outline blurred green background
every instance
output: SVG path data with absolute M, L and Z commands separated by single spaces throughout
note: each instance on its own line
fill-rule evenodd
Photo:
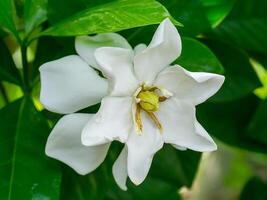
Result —
M 267 200 L 267 64 L 267 0 L 161 0 L 157 2 L 152 0 L 123 0 L 119 1 L 109 0 L 0 0 L 0 199 L 17 200 L 32 199 L 39 200 L 96 200 L 131 200 L 135 199 L 172 200 L 178 199 L 193 200 Z M 44 110 L 39 101 L 40 84 L 38 68 L 41 64 L 74 53 L 74 39 L 76 35 L 96 34 L 106 32 L 120 32 L 133 46 L 139 43 L 149 43 L 156 27 L 166 17 L 171 17 L 184 26 L 177 26 L 182 38 L 183 48 L 182 55 L 175 62 L 189 70 L 225 74 L 226 80 L 221 90 L 207 102 L 197 107 L 197 117 L 219 146 L 216 152 L 202 154 L 191 151 L 179 151 L 167 145 L 155 157 L 149 174 L 144 183 L 137 187 L 128 182 L 128 192 L 121 191 L 113 180 L 111 168 L 122 147 L 120 143 L 114 143 L 104 163 L 94 172 L 86 176 L 80 176 L 67 166 L 45 156 L 44 151 L 46 140 L 53 126 L 61 116 Z M 96 113 L 99 104 L 81 111 L 88 113 Z

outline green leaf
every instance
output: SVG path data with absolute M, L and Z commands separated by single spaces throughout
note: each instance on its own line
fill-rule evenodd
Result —
M 210 24 L 206 16 L 204 8 L 201 2 L 201 0 L 167 0 L 169 1 L 163 0 L 159 0 L 169 11 L 170 13 L 173 17 L 184 25 L 181 29 L 180 31 L 182 35 L 190 36 L 194 36 L 204 32 L 210 30 Z
M 13 16 L 14 18 L 14 12 L 13 14 L 14 9 L 13 8 L 12 1 L 10 0 L 1 0 L 0 3 L 0 27 L 2 26 L 10 31 L 15 35 L 17 35 L 16 27 L 15 26 Z
M 214 30 L 214 34 L 219 38 L 221 38 L 242 48 L 255 51 L 262 52 L 267 53 L 267 37 L 266 39 L 267 31 L 267 11 L 266 13 L 267 7 L 267 0 L 257 0 L 259 1 L 251 0 L 237 0 L 237 1 L 230 15 L 226 18 L 224 22 Z
M 247 182 L 243 189 L 240 196 L 240 200 L 266 200 L 267 198 L 267 184 L 263 182 L 260 178 L 256 177 L 253 177 Z
M 225 77 L 225 81 L 222 87 L 216 95 L 212 97 L 211 101 L 219 101 L 217 102 L 235 100 L 243 97 L 249 94 L 254 91 L 254 89 L 258 88 L 261 84 L 252 66 L 249 61 L 249 57 L 244 53 L 237 48 L 218 41 L 208 40 L 210 41 L 205 41 L 210 48 L 215 54 L 224 67 L 225 73 L 224 72 Z
M 171 17 L 167 10 L 160 4 L 158 2 L 150 0 L 139 1 L 131 0 L 122 0 L 92 8 L 87 9 L 57 24 L 53 26 L 41 33 L 41 35 L 66 36 L 70 36 L 91 34 L 109 32 L 114 32 L 126 29 L 148 25 L 153 24 L 157 24 L 167 17 Z M 177 21 L 176 25 L 180 25 Z
M 249 124 L 247 132 L 248 137 L 249 137 L 257 141 L 267 144 L 267 125 L 266 127 L 267 121 L 267 100 L 266 100 L 262 102 L 261 102 L 255 112 Z
M 197 111 L 197 117 L 200 122 L 207 131 L 213 136 L 227 144 L 247 150 L 258 152 L 267 152 L 266 144 L 258 141 L 252 140 L 247 136 L 246 129 L 246 125 L 250 123 L 250 120 L 260 100 L 253 95 L 248 96 L 236 101 L 219 103 L 205 103 L 198 106 Z
M 33 104 L 30 99 L 24 98 L 12 103 L 0 110 L 0 114 L 1 118 L 0 123 L 0 139 L 1 143 L 0 148 L 0 189 L 1 199 L 19 199 L 23 200 L 34 199 L 49 199 L 54 200 L 58 199 L 61 175 L 58 168 L 44 153 L 46 138 L 50 131 L 46 121 L 41 114 L 36 111 Z
M 103 4 L 116 1 L 117 0 L 74 0 L 76 1 L 70 0 L 48 0 L 48 17 L 49 23 L 54 24 L 79 12 L 87 8 L 88 8 Z
M 22 84 L 21 78 L 19 72 L 14 63 L 11 55 L 9 51 L 4 42 L 0 39 L 0 80 L 4 80 L 15 84 L 20 85 Z
M 236 0 L 201 0 L 202 3 L 206 11 L 206 14 L 209 21 L 212 25 L 214 27 L 216 26 L 223 21 L 224 18 L 228 15 L 232 8 Z
M 24 7 L 24 12 L 25 30 L 26 34 L 30 33 L 32 30 L 38 26 L 47 19 L 47 0 L 25 0 Z
M 209 72 L 222 74 L 224 70 L 221 64 L 213 53 L 207 46 L 196 40 L 191 38 L 182 38 L 182 53 L 180 57 L 175 61 L 175 63 L 180 65 L 185 68 L 191 71 Z

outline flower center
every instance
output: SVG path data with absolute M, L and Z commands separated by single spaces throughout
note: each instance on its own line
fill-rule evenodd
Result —
M 141 111 L 143 110 L 157 127 L 161 132 L 162 130 L 162 126 L 160 122 L 154 112 L 157 112 L 160 106 L 160 102 L 162 102 L 168 99 L 168 98 L 172 96 L 172 94 L 166 90 L 165 89 L 154 86 L 147 86 L 143 83 L 136 91 L 134 97 L 135 95 L 136 105 L 135 120 L 137 131 L 138 134 L 141 135 L 143 130 L 143 128 L 141 116 Z

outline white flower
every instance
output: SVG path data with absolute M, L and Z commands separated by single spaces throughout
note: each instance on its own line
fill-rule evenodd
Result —
M 138 185 L 144 180 L 147 175 L 154 155 L 166 142 L 181 150 L 190 149 L 203 152 L 216 150 L 216 145 L 206 131 L 198 122 L 195 115 L 195 106 L 203 102 L 216 93 L 223 83 L 224 77 L 216 74 L 197 72 L 190 72 L 177 65 L 169 66 L 181 54 L 181 40 L 178 32 L 169 19 L 165 19 L 160 25 L 156 31 L 151 42 L 147 47 L 143 44 L 138 45 L 133 51 L 124 38 L 116 34 L 103 34 L 93 37 L 77 37 L 75 47 L 80 56 L 70 56 L 45 64 L 40 68 L 41 74 L 41 100 L 44 106 L 52 111 L 66 114 L 74 112 L 101 101 L 101 107 L 95 115 L 83 114 L 73 114 L 67 115 L 60 120 L 53 130 L 48 140 L 46 150 L 47 154 L 66 163 L 82 174 L 88 173 L 97 167 L 104 159 L 110 144 L 114 139 L 126 144 L 113 167 L 113 174 L 117 183 L 122 189 L 126 189 L 126 180 L 128 175 L 132 182 Z M 101 71 L 107 79 L 102 78 L 91 68 L 87 64 Z

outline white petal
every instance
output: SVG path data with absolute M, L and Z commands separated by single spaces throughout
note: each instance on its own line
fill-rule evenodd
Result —
M 134 128 L 127 142 L 128 152 L 127 169 L 129 177 L 134 184 L 138 185 L 142 183 L 147 175 L 149 171 L 152 161 L 154 155 L 158 150 L 162 148 L 163 144 L 163 139 L 161 134 L 159 130 L 152 121 L 148 118 L 147 114 L 143 112 L 141 115 L 142 119 L 143 127 L 143 131 L 142 135 L 138 135 Z
M 127 172 L 127 156 L 128 152 L 127 151 L 127 147 L 125 146 L 121 152 L 119 156 L 116 160 L 112 168 L 112 172 L 115 180 L 118 185 L 121 189 L 126 191 L 127 189 L 126 183 L 128 175 Z
M 132 96 L 134 92 L 138 86 L 138 82 L 133 72 L 133 62 L 132 64 L 133 50 L 111 47 L 104 47 L 98 48 L 95 52 L 95 56 L 100 68 L 104 75 L 108 78 L 109 82 L 110 95 L 115 96 Z
M 173 97 L 161 103 L 159 110 L 157 113 L 157 115 L 163 127 L 163 132 L 164 142 L 172 144 L 180 149 L 187 148 L 197 151 L 203 152 L 216 150 L 216 146 L 213 141 L 204 130 L 196 121 L 195 112 L 195 107 L 190 103 L 183 101 L 179 101 Z
M 132 101 L 133 101 L 132 97 L 104 97 L 101 103 L 101 106 L 99 110 L 92 119 L 86 125 L 82 133 L 82 142 L 84 145 L 91 146 L 102 144 L 115 140 L 117 140 L 121 142 L 125 142 L 133 125 L 132 112 Z
M 99 76 L 97 72 L 92 68 L 78 56 L 73 55 L 71 56 L 63 57 L 63 58 L 43 64 L 40 68 L 41 84 L 41 89 L 40 100 L 44 106 L 44 107 L 53 112 L 61 113 L 65 114 L 74 112 L 89 106 L 97 103 L 101 101 L 102 97 L 107 94 L 107 81 Z
M 154 84 L 158 86 L 162 87 L 173 93 L 177 98 L 185 101 L 192 102 L 195 106 L 205 101 L 219 90 L 222 85 L 224 81 L 224 76 L 216 74 L 211 73 L 199 72 L 192 72 L 188 71 L 181 67 L 177 65 L 167 68 L 159 74 Z
M 135 56 L 134 61 L 134 67 L 136 75 L 140 81 L 145 81 L 148 83 L 152 83 L 154 80 L 157 74 L 170 64 L 180 55 L 181 51 L 181 39 L 179 33 L 175 27 L 168 18 L 160 24 L 153 37 L 151 42 L 147 48 Z
M 81 134 L 82 130 L 85 125 L 90 119 L 93 115 L 85 114 L 71 114 L 65 116 L 60 119 L 53 129 L 47 141 L 46 148 L 46 154 L 51 157 L 61 161 L 73 168 L 77 173 L 84 175 L 94 170 L 102 163 L 105 158 L 110 144 L 100 145 L 101 146 L 87 147 L 81 144 Z
M 127 40 L 118 34 L 116 33 L 104 33 L 102 34 L 98 34 L 94 36 L 80 36 L 76 37 L 75 42 L 75 48 L 78 54 L 91 66 L 95 68 L 99 69 L 99 67 L 95 59 L 94 53 L 97 48 L 106 46 L 107 48 L 108 46 L 115 47 L 119 47 L 128 49 L 132 49 Z
M 142 43 L 137 45 L 134 47 L 134 54 L 136 55 L 140 53 L 147 48 L 147 45 Z

